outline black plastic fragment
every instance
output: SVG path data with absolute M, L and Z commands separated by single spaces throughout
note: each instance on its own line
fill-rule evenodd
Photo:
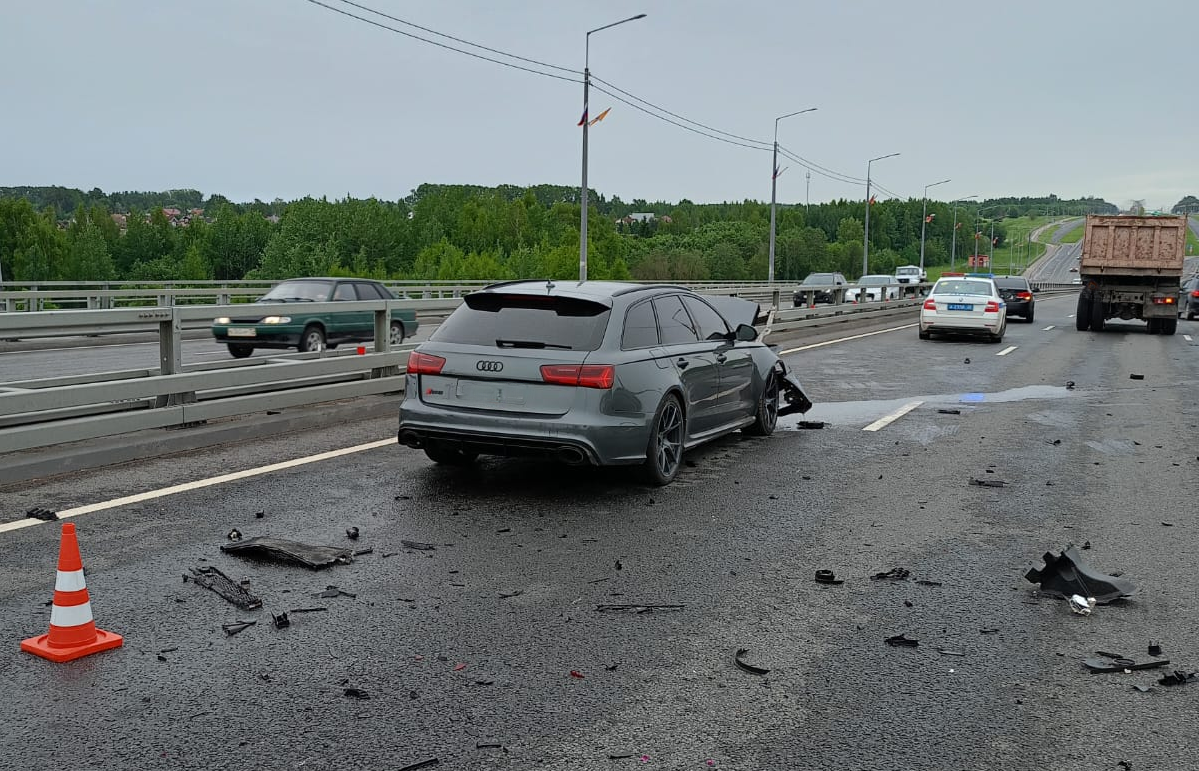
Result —
M 319 606 L 311 607 L 293 608 L 289 609 L 288 613 L 307 613 L 327 611 L 328 607 Z
M 256 621 L 250 620 L 252 621 L 243 621 L 227 624 L 223 624 L 222 627 L 227 636 L 233 636 L 256 624 Z
M 1152 689 L 1150 686 L 1140 685 L 1139 684 L 1132 687 L 1142 693 L 1149 693 Z
M 886 644 L 893 647 L 917 647 L 919 643 L 918 639 L 908 638 L 905 634 L 901 634 L 885 639 Z
M 823 584 L 834 585 L 839 585 L 844 583 L 844 580 L 836 579 L 833 571 L 825 569 L 815 571 L 815 582 Z
M 369 694 L 364 690 L 354 687 L 345 687 L 343 693 L 346 697 L 359 699 L 360 700 L 366 700 L 370 699 Z
M 352 598 L 356 598 L 357 594 L 345 591 L 334 585 L 328 585 L 324 591 L 314 594 L 313 597 L 330 598 L 334 598 L 344 596 Z
M 273 623 L 277 629 L 282 629 L 290 626 L 290 621 L 287 612 L 284 612 L 277 615 L 276 614 L 272 614 Z
M 1130 373 L 1129 378 L 1133 380 L 1144 380 L 1145 376 L 1143 374 L 1135 373 Z
M 826 423 L 822 421 L 799 421 L 797 424 L 797 428 L 805 430 L 812 430 L 823 429 L 826 427 Z
M 1196 672 L 1189 673 L 1180 670 L 1176 670 L 1171 674 L 1159 679 L 1158 684 L 1168 687 L 1182 685 L 1194 680 L 1196 677 Z
M 498 596 L 504 599 L 516 597 L 521 595 L 525 592 L 520 589 L 512 589 L 498 592 Z
M 961 415 L 961 409 L 955 409 L 941 408 L 936 411 L 940 414 Z
M 686 606 L 682 604 L 601 604 L 596 606 L 596 611 L 601 612 L 627 612 L 642 613 L 658 611 L 671 611 L 684 609 Z
M 363 549 L 355 550 L 352 552 L 352 556 L 356 557 L 371 554 L 373 553 L 373 547 L 368 547 Z
M 476 742 L 476 749 L 502 749 L 503 745 L 499 743 L 480 743 Z
M 239 541 L 242 537 L 241 532 L 235 528 L 227 534 L 227 539 L 233 541 Z
M 1169 664 L 1169 660 L 1164 660 L 1137 662 L 1130 659 L 1114 659 L 1110 661 L 1096 658 L 1088 658 L 1083 661 L 1083 665 L 1092 673 L 1114 673 L 1159 668 Z
M 747 673 L 760 676 L 763 676 L 769 673 L 769 669 L 760 667 L 747 663 L 742 660 L 743 656 L 748 653 L 748 649 L 740 648 L 736 650 L 734 657 L 734 663 L 738 668 Z
M 46 521 L 53 521 L 58 519 L 56 512 L 50 510 L 42 507 L 30 508 L 26 513 L 26 517 Z
M 1156 642 L 1150 641 L 1148 647 L 1148 654 L 1155 656 L 1160 656 L 1162 652 L 1160 643 Z
M 936 651 L 942 655 L 948 656 L 963 657 L 967 654 L 963 652 L 950 649 L 942 648 L 937 648 Z
M 1006 482 L 1002 480 L 980 479 L 972 477 L 969 480 L 969 484 L 973 486 L 1000 488 L 1005 486 Z
M 339 547 L 313 545 L 282 539 L 263 537 L 256 537 L 220 547 L 222 551 L 243 556 L 271 559 L 302 564 L 313 569 L 323 568 L 336 564 L 349 564 L 353 559 L 351 550 Z
M 910 571 L 901 567 L 897 567 L 887 571 L 878 573 L 871 576 L 871 580 L 907 580 L 910 575 Z
M 416 771 L 419 769 L 435 766 L 441 764 L 437 756 L 429 759 L 416 762 L 399 768 L 395 771 Z
M 349 539 L 354 540 L 358 539 L 359 535 L 359 530 L 355 525 L 346 529 L 346 534 Z
M 1075 546 L 1071 543 L 1058 556 L 1048 552 L 1043 556 L 1045 568 L 1029 570 L 1025 576 L 1028 581 L 1040 584 L 1043 591 L 1055 596 L 1068 597 L 1078 594 L 1087 597 L 1093 597 L 1098 604 L 1106 604 L 1132 595 L 1138 590 L 1131 581 L 1098 572 L 1085 563 Z
M 211 590 L 233 604 L 245 610 L 260 608 L 262 604 L 262 600 L 249 592 L 243 587 L 234 582 L 217 568 L 212 566 L 205 566 L 198 568 L 191 568 L 190 580 L 202 587 Z M 190 576 L 184 575 L 184 579 L 188 580 Z
M 401 545 L 406 548 L 421 551 L 428 551 L 435 550 L 436 546 L 430 543 L 426 543 L 407 540 L 401 540 Z
M 915 583 L 922 586 L 939 587 L 943 585 L 942 582 L 930 580 L 925 580 L 917 580 Z
M 776 366 L 780 368 L 782 377 L 780 386 L 782 402 L 779 406 L 778 414 L 780 417 L 797 413 L 804 414 L 812 408 L 813 404 L 797 377 L 792 372 L 788 371 L 785 364 L 780 360 Z M 819 427 L 823 428 L 823 422 Z

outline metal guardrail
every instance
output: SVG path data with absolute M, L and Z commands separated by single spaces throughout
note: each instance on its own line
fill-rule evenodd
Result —
M 186 324 L 233 312 L 245 306 L 186 306 L 23 313 L 0 316 L 0 335 L 92 334 L 102 330 L 158 331 L 160 348 L 160 368 L 59 377 L 43 380 L 0 383 L 0 453 L 23 450 L 153 428 L 179 427 L 236 415 L 368 395 L 403 391 L 404 364 L 412 343 L 391 351 L 387 332 L 391 310 L 396 307 L 446 309 L 445 299 L 305 303 L 306 313 L 355 310 L 373 312 L 376 335 L 370 353 L 324 351 L 184 366 L 181 362 L 182 330 Z M 921 306 L 921 298 L 834 305 L 817 308 L 779 308 L 781 290 L 767 288 L 774 310 L 767 330 L 777 333 L 873 315 L 882 316 L 912 312 Z M 263 314 L 294 312 L 294 304 L 260 304 Z

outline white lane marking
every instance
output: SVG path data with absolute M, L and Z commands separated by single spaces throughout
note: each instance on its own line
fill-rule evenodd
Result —
M 1045 327 L 1043 331 L 1049 331 L 1055 328 L 1055 325 L 1052 325 Z
M 1187 334 L 1183 334 L 1183 339 L 1188 342 L 1192 342 L 1192 336 Z
M 998 356 L 1005 356 L 1014 351 L 1019 347 L 1017 346 L 1010 346 L 1002 351 L 1001 351 L 996 354 Z
M 913 328 L 919 325 L 914 323 L 886 329 L 844 337 L 822 342 L 798 347 L 782 351 L 778 355 L 784 355 L 834 344 L 900 330 Z
M 59 520 L 131 504 L 152 500 L 171 495 L 284 470 L 316 462 L 396 444 L 396 438 L 390 438 L 272 464 L 217 476 L 97 503 L 85 505 L 57 512 Z M 30 518 L 0 525 L 0 533 L 42 523 L 44 521 Z
M 887 426 L 923 404 L 923 401 L 916 401 L 906 404 L 895 411 L 879 419 L 862 429 L 863 431 L 876 432 Z
M 1069 313 L 1068 318 L 1074 318 L 1075 316 L 1074 314 L 1070 314 Z

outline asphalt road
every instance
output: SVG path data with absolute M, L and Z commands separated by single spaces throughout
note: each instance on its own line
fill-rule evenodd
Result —
M 680 481 L 664 490 L 641 487 L 629 474 L 493 459 L 468 472 L 434 468 L 418 453 L 393 444 L 76 516 L 96 622 L 125 636 L 125 647 L 61 666 L 18 652 L 17 641 L 46 631 L 59 537 L 56 523 L 0 533 L 0 631 L 13 647 L 1 660 L 0 753 L 5 767 L 394 769 L 435 756 L 448 769 L 1119 769 L 1190 769 L 1197 685 L 1161 688 L 1155 672 L 1089 675 L 1079 662 L 1101 649 L 1144 660 L 1149 640 L 1160 641 L 1172 668 L 1199 669 L 1199 588 L 1192 557 L 1199 348 L 1182 334 L 1199 334 L 1199 323 L 1182 323 L 1176 337 L 1148 336 L 1141 325 L 1112 324 L 1104 334 L 1075 332 L 1069 297 L 1039 300 L 1036 325 L 1012 324 L 1002 345 L 956 340 L 919 341 L 910 326 L 786 354 L 820 404 L 807 419 L 829 421 L 825 430 L 785 430 L 764 441 L 729 438 L 692 453 Z M 394 420 L 368 421 L 0 489 L 0 511 L 73 507 L 394 436 Z M 1022 575 L 1048 550 L 1086 541 L 1096 569 L 1122 572 L 1141 587 L 1134 600 L 1075 616 L 1061 600 L 1039 597 Z M 247 561 L 219 551 L 230 530 L 375 550 L 327 571 Z M 265 599 L 264 610 L 243 611 L 179 576 L 201 565 L 215 565 Z M 642 613 L 596 612 L 600 603 L 686 605 L 680 610 Z M 869 580 L 870 575 L 897 567 L 940 585 Z M 289 629 L 273 629 L 269 613 L 318 606 L 328 610 L 292 614 Z M 876 432 L 861 429 L 912 401 L 920 404 Z M 770 674 L 749 675 L 732 664 L 738 648 Z M 818 586 L 811 577 L 820 568 L 835 570 L 844 585 Z M 917 648 L 888 648 L 883 639 L 901 633 L 920 640 Z M 258 624 L 226 638 L 221 623 L 257 619 Z M 433 551 L 405 549 L 401 538 L 437 544 Z M 314 598 L 330 584 L 357 595 Z M 970 477 L 1007 482 L 1003 488 L 970 486 Z M 345 696 L 347 686 L 364 690 L 368 700 Z

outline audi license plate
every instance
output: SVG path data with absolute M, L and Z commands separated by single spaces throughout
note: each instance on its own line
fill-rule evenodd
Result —
M 247 328 L 231 327 L 227 330 L 228 337 L 256 337 L 256 329 L 251 327 Z
M 952 311 L 973 311 L 973 304 L 951 303 L 947 305 L 947 310 Z
M 506 383 L 502 385 L 497 385 L 490 383 L 465 379 L 461 379 L 457 383 L 455 394 L 459 400 L 479 405 L 494 404 L 525 405 L 526 387 L 522 384 Z

